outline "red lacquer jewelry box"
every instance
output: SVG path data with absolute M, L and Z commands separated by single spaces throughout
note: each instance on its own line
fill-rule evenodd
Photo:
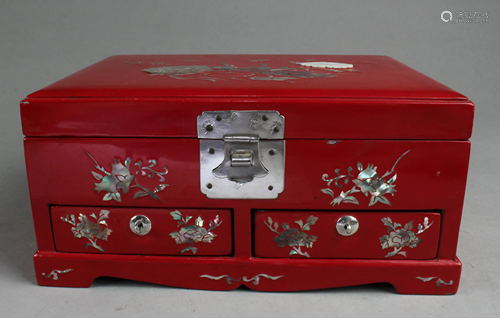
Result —
M 38 250 L 33 258 L 39 285 L 89 287 L 96 277 L 109 276 L 179 287 L 214 290 L 230 290 L 242 285 L 261 291 L 293 291 L 386 282 L 392 284 L 399 294 L 454 294 L 458 290 L 461 268 L 456 252 L 468 167 L 474 106 L 466 97 L 391 58 L 381 56 L 226 55 L 112 56 L 28 96 L 21 104 L 27 169 Z

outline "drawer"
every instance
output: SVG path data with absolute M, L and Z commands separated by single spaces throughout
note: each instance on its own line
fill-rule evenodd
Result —
M 51 211 L 51 219 L 56 251 L 62 252 L 160 255 L 178 255 L 182 256 L 203 255 L 221 256 L 232 254 L 232 214 L 230 209 L 162 209 L 97 207 L 86 207 L 52 206 Z
M 441 222 L 441 214 L 436 212 L 366 212 L 344 211 L 327 212 L 309 211 L 255 211 L 254 216 L 254 256 L 259 257 L 287 258 L 291 257 L 306 258 L 405 259 L 436 259 L 439 242 Z M 343 216 L 352 216 L 358 221 L 357 230 L 354 224 L 346 230 L 346 221 L 338 226 L 343 234 L 350 230 L 350 235 L 342 235 L 337 228 L 337 223 Z

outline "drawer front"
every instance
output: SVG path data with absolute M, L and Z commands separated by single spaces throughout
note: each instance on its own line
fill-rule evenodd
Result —
M 232 255 L 232 215 L 231 210 L 225 209 L 200 210 L 194 209 L 154 209 L 132 208 L 92 207 L 79 207 L 55 206 L 51 209 L 51 218 L 56 251 L 61 252 L 99 253 L 157 255 L 177 255 L 181 256 L 204 255 Z
M 366 212 L 344 211 L 328 212 L 306 211 L 256 211 L 254 215 L 254 256 L 259 257 L 288 258 L 288 257 L 309 258 L 405 259 L 432 259 L 437 257 L 441 223 L 441 214 L 436 212 Z M 341 222 L 337 227 L 337 223 L 343 216 L 353 216 L 358 222 L 357 229 L 353 222 L 348 228 L 348 222 Z

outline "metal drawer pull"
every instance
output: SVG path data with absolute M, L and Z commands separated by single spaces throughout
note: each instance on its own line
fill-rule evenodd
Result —
M 338 233 L 344 236 L 348 236 L 352 235 L 356 233 L 359 227 L 359 223 L 355 217 L 351 216 L 343 216 L 337 220 L 336 226 Z
M 148 234 L 152 227 L 151 222 L 149 218 L 143 215 L 137 215 L 133 217 L 132 217 L 129 223 L 130 228 L 134 234 L 142 236 Z

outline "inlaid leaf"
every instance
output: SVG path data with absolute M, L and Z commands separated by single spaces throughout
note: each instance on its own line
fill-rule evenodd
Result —
M 108 210 L 103 210 L 105 209 L 101 210 L 99 216 L 99 220 L 101 220 L 109 218 L 110 211 Z
M 186 224 L 192 217 L 193 216 L 186 216 L 185 221 Z
M 413 228 L 413 220 L 411 220 L 411 221 L 406 224 L 405 224 L 404 228 L 407 230 L 412 230 Z
M 90 216 L 97 220 L 97 215 L 96 217 L 95 213 L 92 213 Z
M 309 235 L 309 236 L 308 238 L 310 242 L 315 242 L 317 241 L 318 237 L 314 235 Z M 311 244 L 312 247 L 312 243 Z
M 275 222 L 274 225 L 274 229 L 276 232 L 279 226 L 277 222 Z
M 393 227 L 392 222 L 392 220 L 388 217 L 386 218 L 382 218 L 381 220 L 385 226 L 393 228 L 391 227 Z
M 340 169 L 335 169 L 335 173 L 338 175 L 340 175 Z
M 370 202 L 368 206 L 372 206 L 377 202 L 377 198 L 376 196 L 372 196 L 370 200 Z
M 303 221 L 301 220 L 297 221 L 294 222 L 297 223 L 300 227 L 301 229 L 303 226 Z
M 423 240 L 417 237 L 416 239 L 409 244 L 410 248 L 418 247 L 416 246 L 423 241 Z
M 386 183 L 391 184 L 394 182 L 395 182 L 396 178 L 397 178 L 397 174 L 396 174 L 390 179 L 388 179 L 390 180 Z
M 131 158 L 129 157 L 127 157 L 125 161 L 125 165 L 127 168 L 128 170 L 129 168 L 129 166 L 131 162 Z
M 103 198 L 102 200 L 105 201 L 109 201 L 113 199 L 113 196 L 111 192 L 108 192 Z
M 284 223 L 282 223 L 282 228 L 285 230 L 289 230 L 290 228 L 290 226 L 288 224 Z
M 346 178 L 344 182 L 344 184 L 347 184 L 350 180 L 350 178 Z
M 389 200 L 383 196 L 378 196 L 377 199 L 378 197 L 378 201 L 382 203 L 390 206 L 391 205 Z
M 361 171 L 363 170 L 363 167 L 360 161 L 359 163 L 358 161 L 357 166 L 358 170 Z
M 269 225 L 272 225 L 273 221 L 271 217 L 268 217 L 268 221 L 267 219 Z
M 394 222 L 394 228 L 397 228 L 403 226 L 401 224 Z
M 290 250 L 289 256 L 290 255 L 294 255 L 299 254 L 294 250 Z
M 180 220 L 182 219 L 182 215 L 180 211 L 176 210 L 171 212 L 170 213 L 170 214 L 173 218 L 175 220 Z
M 342 202 L 344 203 L 348 203 L 355 204 L 359 205 L 359 201 L 353 196 L 348 196 L 344 198 Z
M 133 199 L 135 199 L 139 197 L 148 196 L 148 193 L 144 191 L 138 191 L 140 192 L 136 192 L 133 197 Z
M 115 192 L 117 193 L 113 193 L 113 197 L 117 202 L 121 202 L 121 196 L 119 192 Z
M 350 174 L 350 173 L 353 169 L 350 165 L 347 170 L 347 173 Z
M 103 177 L 102 175 L 93 171 L 91 171 L 91 173 L 96 180 L 100 181 Z
M 392 252 L 390 252 L 385 256 L 386 258 L 391 257 L 397 254 L 398 252 L 398 250 L 396 249 Z
M 406 251 L 401 251 L 396 254 L 404 255 L 402 256 L 407 257 L 406 255 Z
M 317 220 L 319 219 L 318 217 L 314 217 L 312 214 L 311 216 L 309 216 L 307 220 L 307 224 L 312 225 L 316 224 Z
M 333 190 L 332 190 L 328 188 L 323 188 L 325 189 L 321 189 L 321 193 L 322 192 L 324 193 L 332 196 L 332 198 L 334 197 L 334 193 Z

